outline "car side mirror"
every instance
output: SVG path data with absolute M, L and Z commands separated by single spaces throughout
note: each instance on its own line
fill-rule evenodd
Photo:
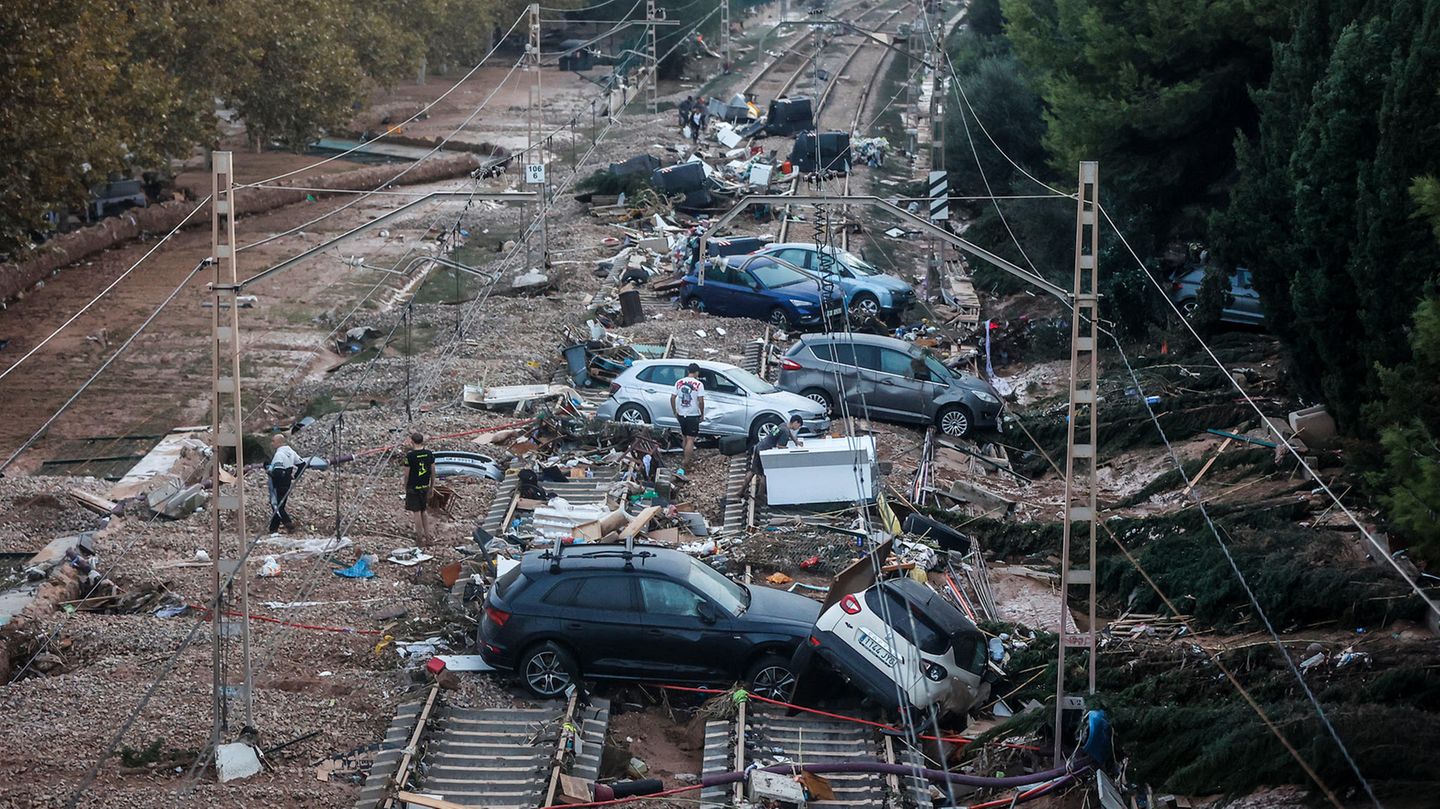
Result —
M 697 599 L 696 606 L 696 611 L 697 615 L 703 623 L 709 624 L 713 624 L 717 621 L 718 617 L 714 608 L 709 602 L 701 599 Z

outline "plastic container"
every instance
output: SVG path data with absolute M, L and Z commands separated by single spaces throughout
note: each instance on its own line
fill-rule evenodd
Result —
M 587 387 L 591 381 L 588 371 L 586 347 L 584 344 L 575 344 L 560 350 L 567 363 L 567 368 L 572 384 L 578 387 Z

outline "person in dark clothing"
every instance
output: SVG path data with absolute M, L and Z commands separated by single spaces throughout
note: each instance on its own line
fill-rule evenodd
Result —
M 272 516 L 269 526 L 269 533 L 274 534 L 283 526 L 287 532 L 295 528 L 287 508 L 287 502 L 293 486 L 306 466 L 306 462 L 287 444 L 285 435 L 277 434 L 272 437 L 273 457 L 267 468 Z
M 678 105 L 679 121 L 682 130 L 689 122 L 690 114 L 694 107 L 695 103 L 693 96 L 688 96 Z
M 791 415 L 787 424 L 782 426 L 775 431 L 762 437 L 751 451 L 749 471 L 742 487 L 742 492 L 748 491 L 752 480 L 759 477 L 755 493 L 757 502 L 763 501 L 766 489 L 765 482 L 765 475 L 760 454 L 763 451 L 787 447 L 792 442 L 797 446 L 804 446 L 797 433 L 803 425 L 803 417 L 797 413 Z
M 531 469 L 523 469 L 518 472 L 518 490 L 521 498 L 531 500 L 548 501 L 552 495 L 543 487 L 536 472 Z
M 427 541 L 431 538 L 426 512 L 431 494 L 434 471 L 434 454 L 424 447 L 424 436 L 419 433 L 412 433 L 410 437 L 411 448 L 403 458 L 407 468 L 407 477 L 405 487 L 405 510 L 414 515 L 416 541 Z
M 701 108 L 697 106 L 690 114 L 691 139 L 693 143 L 697 143 L 704 128 L 705 120 L 705 116 Z

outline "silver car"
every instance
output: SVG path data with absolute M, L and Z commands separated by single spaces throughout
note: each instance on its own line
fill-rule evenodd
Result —
M 1247 269 L 1239 266 L 1229 276 L 1230 288 L 1220 316 L 1222 322 L 1237 324 L 1262 326 L 1267 324 L 1258 293 L 1253 286 L 1252 273 Z M 1205 272 L 1203 267 L 1192 266 L 1172 278 L 1170 298 L 1187 317 L 1192 316 L 1198 305 L 1197 300 Z
M 747 435 L 752 443 L 764 435 L 779 429 L 792 413 L 799 413 L 803 419 L 802 434 L 827 434 L 830 428 L 830 419 L 824 406 L 803 396 L 783 391 L 753 374 L 729 363 L 684 359 L 638 360 L 611 383 L 609 398 L 598 407 L 597 418 L 628 424 L 652 424 L 659 427 L 678 429 L 679 425 L 671 409 L 670 400 L 676 381 L 685 376 L 687 367 L 692 361 L 699 365 L 705 390 L 705 415 L 701 429 L 705 435 Z

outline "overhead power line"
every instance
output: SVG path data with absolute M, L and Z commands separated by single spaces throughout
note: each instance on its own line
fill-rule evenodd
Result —
M 69 318 L 2 372 L 0 372 L 0 380 L 2 380 L 30 358 L 88 311 L 106 295 L 122 282 L 173 236 L 209 202 L 209 195 L 200 200 L 185 217 L 129 267 Z
M 303 167 L 247 184 L 237 184 L 235 188 L 266 187 L 280 180 L 309 171 L 342 158 L 388 137 L 398 128 L 419 119 L 466 82 L 496 53 L 504 39 L 514 32 L 525 15 L 521 13 L 512 24 L 510 28 L 482 58 L 463 76 L 449 88 L 401 124 L 371 139 L 363 141 L 346 150 Z M 2 380 L 73 323 L 128 276 L 181 229 L 211 199 L 207 194 L 182 220 L 116 279 L 55 330 L 0 374 Z M 434 149 L 417 160 L 416 164 L 432 155 L 453 137 L 453 133 Z M 307 227 L 350 206 L 346 205 L 324 217 L 308 222 L 301 227 Z M 384 184 L 390 184 L 407 172 L 408 168 Z M 306 188 L 291 188 L 291 190 L 323 190 Z
M 159 685 L 174 669 L 179 658 L 199 636 L 198 623 L 170 655 L 156 679 L 149 685 L 139 701 L 110 740 L 107 748 L 87 772 L 80 785 L 67 803 L 67 807 L 73 809 L 92 786 L 105 762 L 113 755 L 129 729 L 150 701 Z M 599 149 L 605 138 L 618 121 L 618 117 L 611 119 L 591 147 L 580 160 L 580 164 L 586 164 Z M 245 550 L 235 570 L 222 585 L 223 590 L 236 575 L 241 575 L 245 561 L 262 535 L 258 535 Z M 445 361 L 449 359 L 452 348 L 459 345 L 459 341 L 452 338 L 436 363 L 435 379 L 442 375 Z M 365 478 L 368 482 L 384 467 L 394 451 L 393 445 L 378 456 L 375 466 Z M 556 203 L 552 202 L 546 204 L 524 232 L 523 238 L 527 238 L 538 229 L 540 218 Z M 556 200 L 579 178 L 578 170 L 570 176 L 555 195 Z M 357 495 L 355 500 L 363 500 L 374 494 L 369 482 Z M 348 530 L 358 516 L 358 506 L 351 511 L 343 530 Z M 503 261 L 507 264 L 519 255 L 522 246 L 518 244 Z M 310 575 L 304 587 L 313 587 L 322 579 Z M 718 13 L 718 9 L 700 20 L 702 21 Z M 429 395 L 428 384 L 421 395 Z M 479 311 L 476 307 L 468 317 L 472 317 Z
M 363 140 L 350 148 L 303 167 L 295 169 L 255 182 L 235 185 L 236 190 L 267 184 L 309 171 L 344 157 L 391 136 L 400 128 L 413 122 L 423 116 L 470 79 L 498 50 L 503 42 L 514 32 L 526 15 L 523 11 L 514 21 L 508 30 L 497 38 L 493 47 L 457 81 L 441 94 L 401 123 L 368 140 Z M 437 150 L 433 150 L 419 160 L 426 159 Z
M 1118 338 L 1110 334 L 1130 378 L 1139 393 L 1140 400 L 1162 441 L 1171 460 L 1227 562 L 1228 566 L 1246 594 L 1247 598 L 1288 668 L 1307 698 L 1325 730 L 1331 738 L 1373 804 L 1379 809 L 1383 808 L 1372 787 L 1364 775 L 1285 646 L 1236 561 L 1213 519 L 1199 490 L 1193 486 L 1191 477 L 1186 473 L 1183 463 L 1159 421 L 1148 399 L 1144 394 L 1138 377 Z
M 1440 606 L 1399 563 L 1341 500 L 1301 454 L 1269 420 L 1248 392 L 1226 370 L 1224 365 L 1208 344 L 1198 333 L 1147 268 L 1106 209 L 1100 205 L 1100 211 L 1145 277 L 1165 301 L 1187 331 L 1197 342 L 1234 389 L 1260 418 L 1260 423 L 1276 438 L 1276 443 L 1289 453 L 1359 531 L 1374 550 L 1410 587 L 1432 612 L 1440 617 Z

